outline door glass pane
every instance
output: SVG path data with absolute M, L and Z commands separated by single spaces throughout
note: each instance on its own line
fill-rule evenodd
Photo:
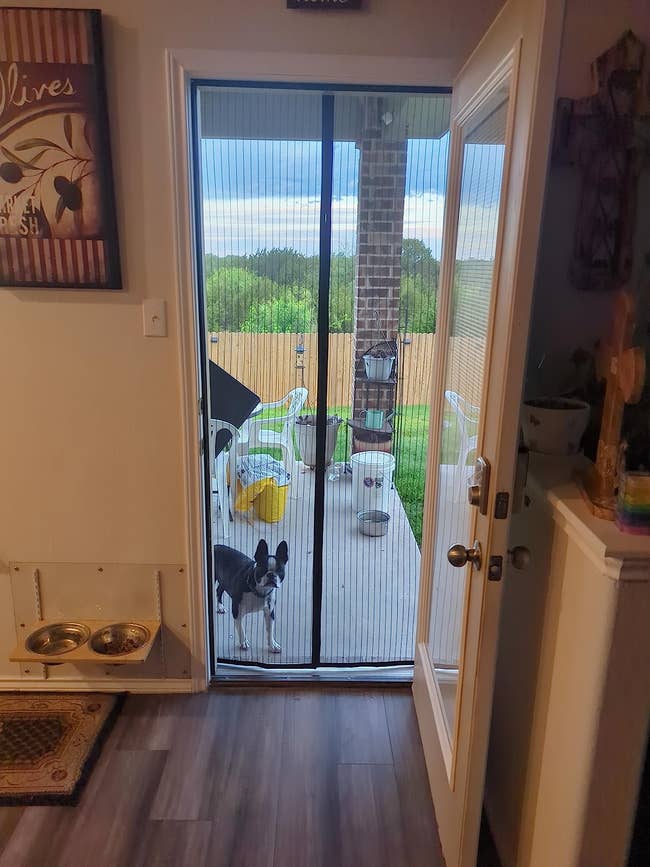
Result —
M 429 651 L 443 699 L 450 734 L 454 731 L 462 666 L 464 627 L 471 567 L 453 568 L 447 560 L 447 550 L 457 542 L 469 548 L 474 540 L 476 509 L 468 505 L 467 484 L 475 463 L 481 418 L 491 308 L 495 285 L 495 259 L 504 163 L 507 113 L 507 90 L 497 92 L 464 129 L 459 214 L 451 303 L 449 342 L 447 346 L 443 418 L 441 431 L 435 533 L 433 586 L 429 638 Z

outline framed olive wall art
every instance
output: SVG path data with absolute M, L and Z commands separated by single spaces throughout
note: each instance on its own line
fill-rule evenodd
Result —
M 101 12 L 94 10 L 84 10 L 7 7 L 0 9 L 0 287 L 28 287 L 121 289 L 121 280 L 102 51 Z

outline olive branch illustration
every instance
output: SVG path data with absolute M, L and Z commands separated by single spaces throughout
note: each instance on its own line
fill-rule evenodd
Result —
M 72 118 L 67 113 L 63 119 L 63 131 L 67 148 L 49 139 L 38 137 L 27 138 L 13 146 L 13 151 L 1 144 L 0 150 L 7 161 L 0 163 L 0 178 L 10 184 L 19 184 L 24 180 L 28 182 L 15 192 L 10 213 L 13 217 L 13 210 L 20 200 L 21 211 L 17 218 L 21 217 L 28 198 L 37 198 L 41 217 L 49 228 L 49 224 L 43 210 L 42 203 L 44 186 L 51 180 L 53 188 L 58 195 L 54 220 L 59 223 L 66 209 L 73 213 L 76 226 L 80 228 L 81 209 L 83 203 L 81 183 L 85 178 L 94 173 L 94 154 L 87 119 L 83 127 L 83 137 L 93 157 L 87 158 L 79 156 L 72 143 Z M 39 165 L 40 160 L 51 151 L 60 153 L 62 158 L 43 166 Z M 37 153 L 30 156 L 25 153 L 41 148 Z M 50 173 L 58 168 L 59 172 L 52 178 Z

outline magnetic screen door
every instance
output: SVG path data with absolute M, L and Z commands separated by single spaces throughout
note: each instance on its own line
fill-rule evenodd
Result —
M 231 430 L 227 394 L 212 395 L 209 450 L 212 540 L 252 556 L 263 538 L 272 556 L 283 539 L 290 550 L 285 580 L 277 591 L 274 627 L 279 650 L 270 647 L 261 611 L 243 619 L 247 646 L 243 647 L 225 593 L 223 614 L 212 610 L 215 661 L 282 668 L 410 663 L 413 659 L 438 276 L 446 178 L 450 96 L 447 91 L 262 85 L 250 83 L 194 82 L 193 91 L 199 272 L 207 357 L 260 398 L 244 423 Z M 450 403 L 448 461 L 459 461 L 461 426 Z

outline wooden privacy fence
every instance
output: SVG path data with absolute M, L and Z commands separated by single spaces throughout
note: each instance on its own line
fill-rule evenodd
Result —
M 291 389 L 302 384 L 302 371 L 295 365 L 304 363 L 304 383 L 309 392 L 308 405 L 314 407 L 316 401 L 318 365 L 317 333 L 304 334 L 304 352 L 300 356 L 295 352 L 299 340 L 296 335 L 283 333 L 253 333 L 219 332 L 208 336 L 209 357 L 257 394 L 264 403 L 282 398 Z M 431 382 L 435 334 L 414 333 L 408 337 L 411 342 L 406 345 L 400 342 L 398 402 L 403 405 L 421 405 L 430 403 Z M 351 406 L 352 380 L 354 361 L 353 333 L 332 333 L 329 342 L 328 405 L 333 406 Z M 450 361 L 447 374 L 446 387 L 456 391 L 473 403 L 477 403 L 480 390 L 480 383 L 469 361 L 474 353 L 483 351 L 478 340 L 467 337 L 452 337 Z

